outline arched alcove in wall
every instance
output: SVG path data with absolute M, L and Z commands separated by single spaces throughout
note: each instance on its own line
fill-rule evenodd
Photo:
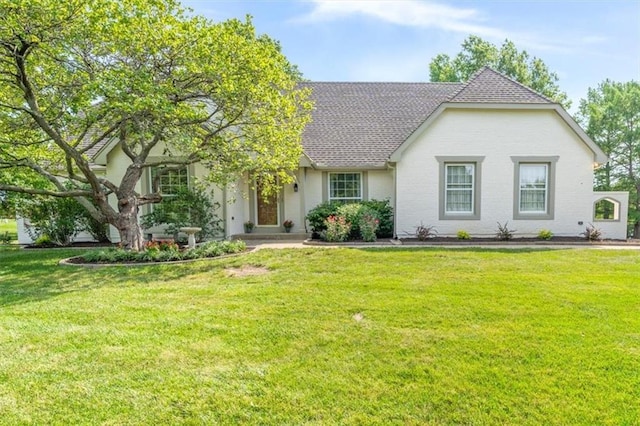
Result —
M 605 197 L 598 200 L 594 203 L 593 215 L 594 221 L 616 221 L 620 220 L 620 202 L 614 199 L 609 197 Z

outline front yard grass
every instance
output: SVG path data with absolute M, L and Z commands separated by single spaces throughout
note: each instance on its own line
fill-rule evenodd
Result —
M 595 250 L 510 251 L 466 249 L 335 249 L 263 250 L 234 258 L 175 265 L 86 269 L 56 266 L 59 259 L 79 253 L 74 250 L 27 251 L 0 246 L 0 424 L 406 424 L 640 424 L 640 255 L 637 251 Z
M 13 240 L 17 239 L 17 224 L 15 220 L 11 219 L 6 219 L 0 218 L 0 244 L 5 243 L 3 236 L 8 235 Z

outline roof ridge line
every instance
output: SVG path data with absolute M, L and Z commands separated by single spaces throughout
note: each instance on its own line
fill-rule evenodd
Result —
M 301 81 L 297 84 L 341 84 L 339 85 L 348 84 L 402 84 L 413 85 L 417 84 L 422 85 L 457 85 L 464 84 L 461 82 L 429 82 L 431 81 L 424 82 L 418 81 L 414 82 L 402 81 L 324 81 L 309 80 L 305 81 Z

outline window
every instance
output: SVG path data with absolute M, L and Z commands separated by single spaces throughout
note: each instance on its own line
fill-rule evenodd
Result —
M 559 157 L 555 156 L 553 157 L 511 157 L 514 164 L 514 211 L 513 216 L 514 220 L 539 219 L 554 219 L 554 201 L 555 167 Z
M 188 174 L 187 167 L 173 168 L 167 168 L 153 167 L 151 170 L 151 174 L 152 190 L 153 190 L 155 181 L 157 180 L 157 191 L 164 197 L 162 198 L 175 196 L 181 189 L 188 189 Z
M 548 165 L 544 164 L 520 164 L 520 177 L 519 181 L 520 189 L 519 213 L 547 213 L 548 175 Z
M 472 162 L 467 164 L 445 164 L 446 169 L 445 212 L 448 214 L 469 213 L 473 213 L 474 207 L 474 196 L 473 198 L 474 186 L 475 166 Z
M 329 201 L 357 202 L 362 200 L 362 173 L 328 173 L 329 185 Z
M 480 214 L 481 164 L 485 157 L 475 156 L 437 156 L 436 159 L 440 165 L 439 204 L 439 220 L 480 220 Z

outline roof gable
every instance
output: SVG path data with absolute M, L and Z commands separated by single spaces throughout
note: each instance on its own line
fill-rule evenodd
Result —
M 516 81 L 488 67 L 483 67 L 472 76 L 467 83 L 462 86 L 459 91 L 452 96 L 449 102 L 478 103 L 508 103 L 527 104 L 554 103 L 547 98 Z

